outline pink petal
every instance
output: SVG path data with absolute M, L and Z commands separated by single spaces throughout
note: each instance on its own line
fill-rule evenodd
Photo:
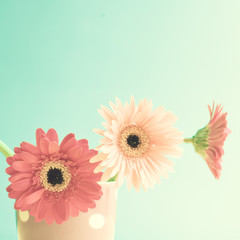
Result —
M 8 175 L 12 175 L 17 173 L 17 171 L 12 167 L 7 167 L 9 168 L 5 168 L 7 169 L 5 170 Z
M 69 216 L 68 214 L 67 216 L 67 211 L 68 205 L 64 202 L 66 201 L 62 199 L 56 203 L 53 207 L 53 212 L 55 219 L 56 223 L 61 224 L 62 222 L 67 220 Z
M 88 163 L 90 159 L 98 153 L 96 150 L 92 150 L 92 149 L 88 151 L 83 154 L 82 154 L 78 160 L 80 161 L 78 162 L 83 162 L 88 161 Z
M 12 165 L 12 167 L 16 170 L 20 172 L 28 172 L 32 171 L 32 167 L 31 164 L 28 163 L 24 161 L 15 161 Z
M 69 149 L 77 145 L 78 145 L 78 144 L 77 140 L 73 137 L 72 138 L 68 138 L 70 139 L 63 144 L 63 146 L 61 143 L 60 148 L 61 152 L 67 153 Z
M 40 220 L 38 218 L 39 210 L 39 206 L 41 199 L 39 199 L 36 203 L 30 206 L 29 207 L 29 213 L 30 215 L 35 217 L 35 220 L 36 222 Z M 15 206 L 18 207 L 18 205 Z M 20 202 L 21 204 L 21 201 Z
M 19 154 L 21 158 L 21 159 L 31 164 L 32 163 L 37 163 L 39 161 L 38 157 L 37 157 L 34 155 L 28 152 L 24 151 L 23 151 Z
M 17 199 L 24 193 L 21 191 L 17 191 L 11 190 L 13 191 L 10 191 L 8 195 L 9 197 L 9 198 L 13 199 Z
M 20 180 L 14 183 L 12 183 L 11 187 L 13 190 L 20 191 L 24 191 L 28 189 L 29 189 L 29 188 L 32 184 L 32 180 L 30 179 L 24 179 Z
M 31 205 L 37 202 L 42 196 L 45 190 L 43 187 L 42 189 L 40 189 L 32 193 L 25 197 L 25 204 L 30 205 Z
M 38 128 L 36 131 L 36 140 L 37 148 L 41 149 L 40 148 L 40 142 L 41 138 L 47 137 L 46 136 L 46 135 L 44 131 L 42 130 L 44 129 Z
M 82 150 L 80 146 L 78 145 L 75 146 L 70 149 L 69 150 L 67 153 L 69 159 L 76 161 L 79 159 L 80 159 L 80 158 L 82 154 Z
M 81 147 L 83 152 L 87 151 L 88 149 L 89 151 L 88 140 L 86 139 L 82 139 L 77 141 L 79 142 L 78 143 Z
M 60 147 L 59 146 L 56 142 L 49 142 L 49 147 L 48 151 L 50 155 L 54 153 L 59 151 Z
M 15 153 L 19 153 L 23 150 L 21 148 L 17 147 L 15 147 L 14 150 Z
M 52 207 L 48 207 L 47 211 L 46 209 L 45 217 L 44 218 L 46 222 L 48 225 L 52 224 L 54 220 L 52 211 Z
M 52 142 L 54 142 L 58 144 L 59 142 L 58 135 L 55 129 L 51 128 L 53 129 L 49 129 L 47 133 L 47 135 L 48 139 Z
M 16 161 L 22 161 L 22 159 L 20 155 L 20 153 L 23 151 L 21 150 L 20 152 L 15 154 L 14 156 L 13 154 L 13 160 Z
M 33 145 L 27 142 L 22 142 L 20 145 L 23 150 L 30 153 L 34 155 L 38 155 L 41 154 L 40 150 L 36 147 Z
M 46 138 L 42 138 L 40 141 L 40 149 L 43 155 L 48 156 L 49 154 L 49 140 Z
M 83 206 L 87 206 L 89 208 L 94 208 L 96 205 L 94 201 L 87 195 L 89 194 L 87 194 L 79 189 L 78 189 L 76 193 L 76 194 L 78 198 L 82 204 Z
M 26 196 L 32 191 L 29 190 L 25 192 L 17 199 L 16 200 L 14 206 L 15 209 L 18 210 L 24 208 L 22 207 L 26 207 L 25 203 L 24 205 L 24 200 L 23 200 L 25 196 Z
M 60 149 L 62 149 L 66 143 L 67 142 L 72 138 L 75 138 L 75 135 L 72 133 L 71 133 L 66 136 L 65 137 L 62 141 L 60 145 Z
M 78 165 L 78 170 L 82 172 L 93 172 L 93 171 L 98 165 L 98 163 L 90 163 L 87 161 L 83 162 L 79 162 Z
M 12 165 L 13 161 L 14 163 L 13 157 L 8 157 L 6 160 L 9 165 Z
M 69 215 L 73 217 L 77 217 L 79 215 L 79 211 L 78 208 L 76 208 L 70 201 L 69 206 Z
M 87 182 L 83 182 L 83 183 L 79 185 L 79 189 L 80 189 L 87 194 L 97 197 L 96 199 L 95 197 L 95 200 L 100 199 L 100 198 L 102 194 L 101 193 L 101 186 L 99 184 L 95 183 Z
M 19 173 L 12 175 L 9 179 L 9 181 L 13 183 L 19 181 L 20 179 L 24 179 L 28 178 L 29 179 L 33 177 L 33 174 L 29 173 Z
M 10 185 L 6 188 L 7 192 L 13 191 L 12 190 L 11 185 Z
M 38 212 L 37 216 L 39 221 L 43 220 L 47 214 L 51 209 L 51 207 L 52 205 L 47 202 L 44 198 L 41 198 L 39 202 L 37 212 Z
M 96 172 L 96 174 L 94 169 L 94 173 L 84 172 L 78 172 L 81 177 L 81 179 L 85 180 L 86 181 L 93 182 L 97 183 L 96 182 L 100 181 L 102 176 L 103 172 Z
M 82 212 L 86 212 L 88 211 L 88 207 L 87 205 L 82 203 L 82 200 L 77 197 L 79 196 L 77 196 L 71 200 L 71 204 L 72 204 L 74 208 L 80 210 Z

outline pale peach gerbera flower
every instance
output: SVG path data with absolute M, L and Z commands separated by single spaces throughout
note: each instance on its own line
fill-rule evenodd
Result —
M 172 113 L 167 111 L 161 106 L 153 111 L 153 106 L 151 101 L 146 100 L 141 100 L 138 106 L 135 106 L 135 102 L 132 96 L 130 103 L 123 105 L 117 97 L 116 100 L 116 105 L 110 101 L 111 110 L 104 106 L 98 111 L 106 121 L 102 124 L 107 130 L 100 130 L 96 129 L 93 131 L 105 137 L 100 140 L 101 144 L 98 148 L 102 153 L 97 157 L 92 159 L 91 162 L 98 161 L 100 157 L 103 159 L 95 171 L 100 171 L 106 168 L 103 174 L 102 181 L 106 181 L 117 174 L 116 180 L 119 187 L 122 184 L 125 176 L 127 177 L 127 183 L 129 190 L 133 184 L 138 191 L 141 184 L 144 190 L 149 186 L 153 186 L 155 182 L 161 183 L 159 176 L 167 177 L 167 171 L 171 171 L 173 163 L 165 155 L 177 157 L 181 155 L 181 148 L 177 145 L 182 142 L 182 135 L 173 125 L 177 119 Z
M 226 138 L 231 131 L 227 126 L 227 121 L 226 119 L 227 113 L 222 113 L 223 106 L 217 105 L 215 110 L 214 103 L 212 108 L 208 105 L 210 116 L 210 120 L 208 124 L 203 128 L 197 131 L 197 133 L 192 138 L 188 139 L 184 139 L 184 142 L 189 142 L 193 144 L 196 152 L 202 156 L 205 160 L 209 168 L 217 180 L 219 178 L 221 173 L 222 167 L 221 165 L 222 161 L 222 156 L 224 153 L 223 146 Z

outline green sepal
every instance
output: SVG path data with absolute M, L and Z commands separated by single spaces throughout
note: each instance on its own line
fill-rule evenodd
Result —
M 193 144 L 196 152 L 202 156 L 204 159 L 206 156 L 206 149 L 207 149 L 209 145 L 208 142 L 209 130 L 208 126 L 206 126 L 203 128 L 198 130 L 196 134 L 193 136 L 192 141 Z

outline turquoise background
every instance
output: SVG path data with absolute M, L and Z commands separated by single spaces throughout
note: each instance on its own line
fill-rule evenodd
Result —
M 46 130 L 53 127 L 57 130 L 61 139 L 70 132 L 74 132 L 78 138 L 88 138 L 91 147 L 97 146 L 100 137 L 92 132 L 92 128 L 101 128 L 102 119 L 97 111 L 100 105 L 106 105 L 116 97 L 128 102 L 132 93 L 138 101 L 145 97 L 152 99 L 155 107 L 163 105 L 178 116 L 179 120 L 176 125 L 183 132 L 185 137 L 192 137 L 197 129 L 203 127 L 209 120 L 207 105 L 214 101 L 224 104 L 224 110 L 228 112 L 228 120 L 232 133 L 226 141 L 222 175 L 219 181 L 215 180 L 204 161 L 194 151 L 192 146 L 182 144 L 185 154 L 179 159 L 174 159 L 176 173 L 170 174 L 170 178 L 146 192 L 137 193 L 133 188 L 129 193 L 125 184 L 119 190 L 115 240 L 147 240 L 211 240 L 240 239 L 240 173 L 239 149 L 240 117 L 239 109 L 240 49 L 240 2 L 231 0 L 188 0 L 147 0 L 108 0 L 84 1 L 74 0 L 9 1 L 0 0 L 0 101 L 1 105 L 0 138 L 13 149 L 23 141 L 35 143 L 35 130 L 40 127 Z M 8 198 L 5 189 L 8 185 L 8 176 L 5 172 L 6 164 L 5 159 L 1 154 L 0 173 L 1 186 L 0 195 L 0 240 L 17 239 L 15 227 L 14 201 Z

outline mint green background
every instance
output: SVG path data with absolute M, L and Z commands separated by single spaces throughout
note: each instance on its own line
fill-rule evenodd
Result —
M 239 151 L 240 115 L 239 111 L 240 45 L 240 2 L 231 0 L 188 0 L 146 0 L 103 0 L 87 1 L 74 0 L 9 1 L 0 0 L 0 92 L 1 113 L 0 124 L 0 138 L 12 148 L 24 140 L 35 144 L 35 131 L 39 126 L 46 130 L 53 127 L 57 130 L 61 139 L 70 132 L 76 133 L 77 138 L 88 138 L 91 146 L 96 146 L 100 138 L 92 132 L 92 128 L 101 128 L 102 120 L 97 111 L 100 105 L 106 105 L 117 96 L 124 101 L 128 101 L 132 93 L 139 100 L 146 97 L 152 99 L 155 107 L 163 105 L 178 116 L 179 120 L 176 126 L 184 133 L 185 137 L 191 137 L 197 129 L 204 126 L 209 120 L 207 105 L 214 101 L 224 104 L 224 110 L 228 112 L 229 127 L 233 130 L 226 142 L 222 176 L 220 182 L 214 179 L 203 160 L 195 154 L 192 145 L 182 145 L 184 153 L 181 158 L 175 160 L 175 173 L 170 175 L 169 179 L 147 192 L 136 193 L 133 189 L 129 192 L 124 184 L 119 190 L 116 230 L 116 240 L 147 240 L 211 240 L 240 239 L 240 164 Z M 1 154 L 0 175 L 1 184 L 0 197 L 0 240 L 17 239 L 15 228 L 14 200 L 8 199 L 5 189 L 8 184 L 8 176 L 4 172 L 7 165 L 4 158 Z

